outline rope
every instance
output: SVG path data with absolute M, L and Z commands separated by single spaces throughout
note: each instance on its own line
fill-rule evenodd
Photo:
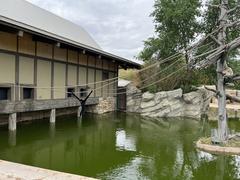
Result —
M 115 77 L 109 79 L 95 82 L 84 84 L 72 86 L 51 87 L 47 87 L 31 86 L 31 88 L 36 89 L 40 89 L 45 90 L 50 89 L 51 91 L 58 92 L 63 92 L 68 94 L 69 92 L 64 91 L 60 90 L 56 90 L 58 89 L 75 88 L 87 86 L 91 85 L 107 83 L 97 88 L 91 90 L 95 91 L 101 89 L 114 83 L 118 82 L 119 77 Z M 180 53 L 175 53 L 169 57 L 162 60 L 144 68 L 138 71 L 138 72 L 142 72 L 161 64 L 171 61 L 176 58 L 180 57 L 184 54 Z M 165 71 L 178 62 L 183 59 L 180 59 L 171 64 L 161 71 L 158 72 L 154 74 L 146 79 L 145 79 L 141 82 L 145 82 L 155 76 Z M 16 87 L 21 88 L 30 88 L 30 86 L 19 85 L 13 84 L 13 87 L 16 88 Z M 198 47 L 199 49 L 208 45 L 212 43 L 209 43 Z M 89 91 L 82 91 L 80 92 L 75 92 L 78 93 L 84 93 Z M 113 89 L 111 90 L 116 90 L 117 89 Z M 152 84 L 148 85 L 151 86 L 151 85 Z M 113 82 L 108 82 L 111 81 Z M 178 72 L 177 70 L 176 72 Z M 145 88 L 144 86 L 143 88 Z M 110 90 L 112 89 L 108 89 Z

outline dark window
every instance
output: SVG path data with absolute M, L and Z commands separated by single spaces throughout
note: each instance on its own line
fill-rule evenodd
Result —
M 10 88 L 5 87 L 1 87 L 0 90 L 0 100 L 10 100 Z
M 23 99 L 33 99 L 33 93 L 34 95 L 33 91 L 34 92 L 33 89 L 34 88 L 23 88 Z
M 105 80 L 109 79 L 109 75 L 108 72 L 103 72 L 102 76 L 103 80 Z
M 67 90 L 68 94 L 67 92 L 67 97 L 72 97 L 73 95 L 71 94 L 75 92 L 74 88 L 68 88 Z
M 81 88 L 80 91 L 80 97 L 86 97 L 87 95 L 87 89 L 85 88 Z

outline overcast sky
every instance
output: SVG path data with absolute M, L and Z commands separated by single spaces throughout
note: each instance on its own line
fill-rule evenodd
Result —
M 149 15 L 153 9 L 154 0 L 28 0 L 28 1 L 54 13 L 75 23 L 81 26 L 87 30 L 95 40 L 102 48 L 104 50 L 120 56 L 132 59 L 136 56 L 143 47 L 143 41 L 154 34 L 154 27 L 152 19 Z

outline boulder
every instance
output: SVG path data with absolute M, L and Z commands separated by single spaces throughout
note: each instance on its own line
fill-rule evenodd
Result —
M 172 91 L 169 91 L 165 92 L 167 93 L 168 98 L 182 98 L 183 92 L 183 90 L 181 89 L 177 89 Z
M 142 101 L 140 107 L 143 109 L 150 107 L 152 107 L 156 105 L 155 101 L 151 100 L 153 101 L 150 101 L 146 102 Z
M 143 94 L 142 97 L 142 101 L 145 102 L 152 100 L 154 97 L 156 95 L 149 92 L 147 92 Z

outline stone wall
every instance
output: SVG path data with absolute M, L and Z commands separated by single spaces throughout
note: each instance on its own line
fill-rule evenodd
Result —
M 134 90 L 129 92 L 135 91 L 137 93 L 131 93 L 127 94 L 127 112 L 135 112 L 139 113 L 144 116 L 155 117 L 182 117 L 201 118 L 201 116 L 206 115 L 209 107 L 210 100 L 213 96 L 213 93 L 206 90 L 202 88 L 196 91 L 185 94 L 184 95 L 182 89 L 178 89 L 173 91 L 166 91 L 155 93 L 155 94 L 147 92 L 143 94 L 132 85 L 131 84 L 126 88 Z
M 109 112 L 112 112 L 116 110 L 116 97 L 108 97 L 104 98 L 99 98 L 99 103 L 97 105 L 93 105 L 86 107 L 86 112 L 94 113 L 97 114 L 101 114 Z

